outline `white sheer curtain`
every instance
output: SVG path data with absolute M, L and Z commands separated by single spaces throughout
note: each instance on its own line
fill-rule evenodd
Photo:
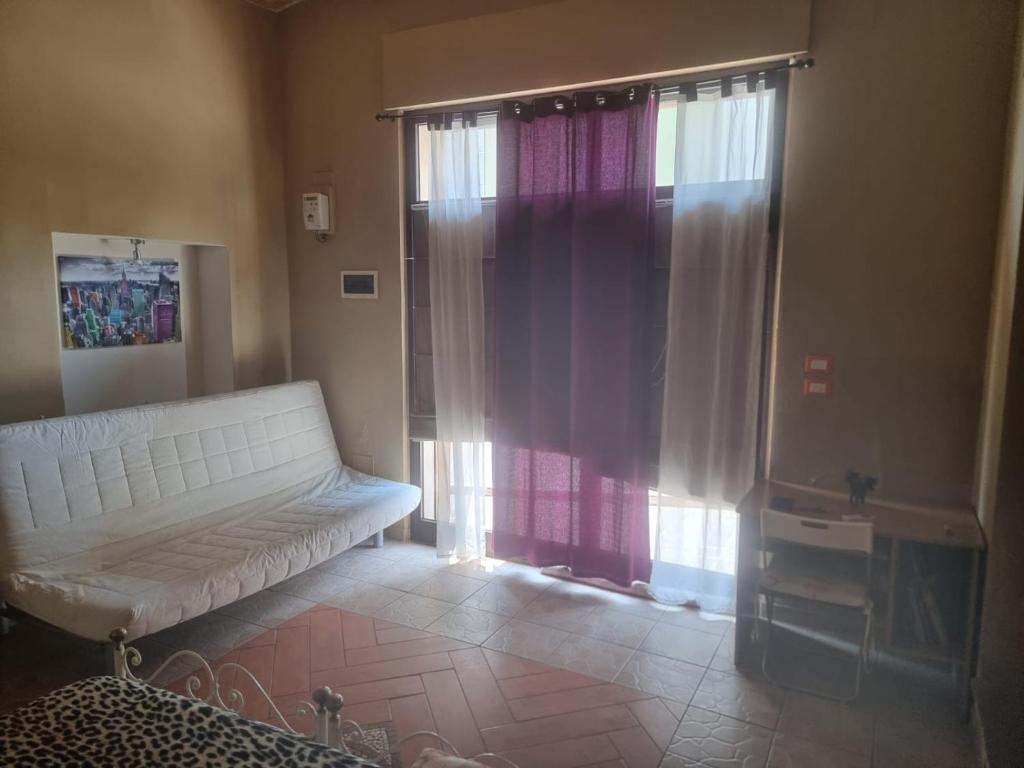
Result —
M 474 118 L 433 124 L 429 132 L 430 160 L 428 218 L 430 310 L 437 441 L 435 448 L 437 549 L 440 556 L 483 556 L 486 474 L 484 423 L 485 372 L 484 353 L 483 248 L 481 189 L 482 139 Z
M 755 469 L 770 195 L 774 92 L 761 84 L 752 92 L 739 86 L 730 96 L 700 92 L 693 101 L 681 96 L 677 104 L 673 224 L 658 497 L 652 533 L 655 564 L 651 589 L 658 598 L 673 602 L 694 601 L 709 609 L 730 610 L 734 596 L 736 522 L 733 508 L 751 486 Z

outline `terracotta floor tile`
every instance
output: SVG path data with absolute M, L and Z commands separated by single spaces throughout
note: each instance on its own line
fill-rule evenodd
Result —
M 315 731 L 315 722 L 312 714 L 299 715 L 296 710 L 300 705 L 311 702 L 311 695 L 309 691 L 277 697 L 272 697 L 272 701 L 291 728 L 300 733 L 311 736 Z M 266 722 L 271 725 L 282 727 L 280 722 L 274 715 L 268 715 Z
M 272 690 L 273 695 L 278 696 L 306 691 L 310 689 L 310 664 L 309 629 L 305 625 L 278 629 L 278 638 L 275 647 L 275 657 Z
M 425 692 L 420 675 L 411 676 L 394 678 L 366 683 L 330 687 L 343 696 L 347 705 L 352 705 L 412 695 Z
M 295 712 L 317 686 L 328 685 L 346 698 L 343 716 L 365 725 L 391 721 L 401 735 L 420 729 L 439 731 L 465 753 L 499 749 L 523 768 L 676 768 L 699 765 L 787 768 L 913 768 L 959 768 L 972 763 L 970 733 L 953 722 L 928 722 L 927 727 L 906 722 L 936 708 L 913 705 L 913 695 L 933 696 L 930 688 L 908 696 L 894 680 L 880 687 L 875 675 L 862 702 L 850 707 L 788 693 L 779 719 L 775 692 L 745 678 L 731 665 L 734 631 L 726 630 L 707 671 L 703 665 L 723 626 L 710 633 L 693 612 L 664 617 L 662 609 L 592 594 L 578 584 L 556 589 L 537 608 L 593 606 L 584 638 L 513 620 L 528 630 L 517 643 L 487 641 L 488 649 L 479 645 L 475 632 L 458 633 L 478 611 L 452 608 L 428 630 L 408 625 L 430 618 L 427 614 L 373 619 L 368 615 L 397 600 L 427 608 L 438 602 L 338 576 L 355 586 L 320 603 L 309 603 L 291 620 L 266 630 L 215 612 L 138 642 L 150 672 L 176 648 L 199 648 L 216 665 L 236 661 L 273 693 L 273 701 L 292 728 L 309 735 L 314 729 L 314 717 Z M 7 685 L 0 697 L 0 711 L 90 673 L 88 664 L 100 667 L 101 655 L 92 647 L 78 650 L 71 639 L 55 644 L 44 636 L 19 634 L 21 624 L 0 645 L 0 679 Z M 534 570 L 506 564 L 509 576 L 498 574 L 464 603 L 502 613 L 518 599 L 513 615 L 551 585 Z M 255 684 L 239 670 L 227 670 L 220 679 L 225 700 L 233 687 L 245 698 L 244 714 L 280 726 Z M 410 545 L 393 550 L 383 569 L 425 570 L 406 559 L 423 555 L 430 562 L 434 552 Z M 514 654 L 532 649 L 534 631 L 565 636 L 556 649 L 531 661 Z M 600 670 L 604 635 L 631 654 L 612 685 L 595 676 L 609 677 L 622 660 L 614 658 Z M 452 571 L 457 576 L 436 578 L 422 590 L 444 598 L 438 590 L 472 586 L 460 579 L 473 573 Z M 161 677 L 182 693 L 190 667 L 177 661 Z M 427 736 L 404 747 L 406 767 L 424 747 L 440 745 Z M 29 656 L 53 674 L 45 678 L 20 671 Z M 270 609 L 298 602 L 282 591 L 265 600 Z M 651 621 L 659 621 L 644 640 L 647 650 L 631 651 Z M 61 665 L 74 675 L 69 680 L 58 674 Z M 242 608 L 263 605 L 257 598 Z M 197 694 L 208 695 L 208 683 Z
M 500 680 L 513 677 L 548 672 L 553 669 L 549 666 L 544 664 L 485 648 L 481 649 L 490 666 L 495 677 Z
M 339 611 L 333 609 L 311 613 L 310 618 L 310 667 L 311 671 L 337 668 L 346 665 L 342 633 L 341 615 Z
M 603 684 L 601 680 L 567 670 L 554 670 L 554 671 L 511 678 L 500 681 L 499 685 L 506 700 L 558 691 L 562 691 Z
M 412 696 L 394 699 L 391 703 L 392 722 L 398 740 L 418 731 L 436 731 L 435 725 L 426 695 L 420 694 Z M 438 747 L 436 739 L 425 736 L 406 740 L 401 747 L 401 765 L 411 765 L 424 747 Z
M 624 705 L 616 705 L 607 707 L 536 719 L 485 729 L 481 732 L 487 746 L 491 751 L 500 752 L 581 737 L 587 735 L 602 734 L 608 731 L 636 726 L 638 722 Z
M 239 650 L 238 664 L 246 669 L 255 677 L 257 682 L 269 696 L 272 686 L 276 652 L 274 646 L 258 646 Z M 233 686 L 243 698 L 244 702 L 243 714 L 256 720 L 267 721 L 269 706 L 265 697 L 245 672 L 236 671 Z
M 478 728 L 485 728 L 507 723 L 512 723 L 514 719 L 490 667 L 479 648 L 474 648 L 449 653 Z
M 342 710 L 343 719 L 352 720 L 363 726 L 386 722 L 392 719 L 390 704 L 387 700 L 378 700 L 359 703 L 349 703 L 346 698 L 346 703 Z
M 276 643 L 277 629 L 271 629 L 255 637 L 239 646 L 239 649 L 258 646 L 273 645 Z
M 604 734 L 600 734 L 576 739 L 567 739 L 560 742 L 502 752 L 502 756 L 525 768 L 573 768 L 596 765 L 603 766 L 617 766 L 618 753 L 608 736 Z
M 452 668 L 452 661 L 446 652 L 421 656 L 317 672 L 311 676 L 312 688 L 323 685 L 338 686 L 350 685 L 418 674 Z
M 224 655 L 209 664 L 217 677 L 222 697 L 226 696 L 228 691 L 234 686 L 237 672 L 236 667 L 228 667 L 221 671 L 221 667 L 230 662 L 238 663 L 240 651 L 236 650 Z M 208 685 L 205 674 L 197 670 L 196 674 L 202 682 L 203 689 L 199 691 L 199 695 L 205 695 Z M 187 675 L 179 681 L 182 687 L 176 691 L 187 696 L 185 687 L 188 677 Z
M 449 638 L 436 636 L 431 637 L 349 650 L 345 654 L 345 662 L 347 666 L 354 666 L 447 651 L 465 649 L 471 647 L 463 642 Z
M 347 611 L 341 611 L 341 615 L 343 630 L 343 643 L 346 650 L 374 647 L 376 643 L 374 620 L 369 617 Z
M 612 731 L 609 736 L 629 768 L 658 768 L 664 751 L 660 749 L 641 726 L 629 729 Z
M 655 698 L 640 701 L 630 702 L 627 706 L 647 732 L 652 739 L 662 751 L 666 750 L 677 727 L 680 718 L 673 714 L 663 701 Z
M 289 619 L 281 624 L 278 625 L 277 629 L 305 626 L 309 627 L 311 613 L 310 611 L 306 611 Z
M 453 670 L 444 670 L 422 675 L 422 680 L 438 732 L 443 734 L 462 756 L 474 756 L 484 751 L 484 746 L 458 678 Z

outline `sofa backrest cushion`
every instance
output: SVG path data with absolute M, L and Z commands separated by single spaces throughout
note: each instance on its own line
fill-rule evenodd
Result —
M 9 570 L 43 563 L 234 506 L 259 497 L 292 489 L 298 495 L 326 473 L 343 470 L 318 382 L 300 382 L 184 401 L 0 426 L 0 569 Z

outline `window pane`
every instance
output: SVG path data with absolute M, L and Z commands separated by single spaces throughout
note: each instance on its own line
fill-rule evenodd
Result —
M 422 492 L 421 515 L 424 520 L 436 521 L 435 509 L 435 481 L 436 465 L 434 455 L 434 442 L 421 442 L 421 476 Z
M 484 113 L 477 116 L 477 126 L 479 130 L 478 153 L 480 186 L 480 196 L 484 198 L 496 196 L 497 137 L 497 113 Z M 430 159 L 430 133 L 425 122 L 416 125 L 417 155 L 417 200 L 421 202 L 429 201 L 431 164 Z M 457 126 L 462 119 L 456 118 L 454 122 Z
M 419 443 L 421 447 L 421 480 L 423 499 L 421 508 L 423 520 L 436 521 L 435 496 L 437 486 L 436 443 L 432 441 L 423 441 Z M 484 487 L 484 530 L 489 531 L 493 530 L 492 444 L 486 441 L 483 445 Z M 459 448 L 462 452 L 462 460 L 467 466 L 472 464 L 474 456 L 471 444 L 459 443 Z M 463 489 L 463 494 L 472 494 L 472 488 L 468 486 Z M 449 494 L 454 494 L 455 486 L 449 486 Z M 449 466 L 453 466 L 452 456 L 449 456 Z M 454 482 L 453 476 L 449 481 Z
M 675 149 L 677 118 L 677 102 L 675 96 L 664 96 L 659 105 L 656 144 L 656 187 L 673 186 L 674 180 Z
M 686 103 L 685 135 L 681 137 L 680 158 L 681 164 L 680 175 L 682 184 L 708 184 L 759 180 L 765 178 L 774 91 L 756 93 L 737 93 L 724 104 L 717 96 L 704 97 L 703 93 L 697 101 Z

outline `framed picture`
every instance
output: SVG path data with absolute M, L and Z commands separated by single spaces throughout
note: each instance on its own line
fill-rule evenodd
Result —
M 182 338 L 180 306 L 180 271 L 178 261 L 123 259 L 58 255 L 58 266 L 62 341 L 64 349 L 83 349 L 180 342 Z

